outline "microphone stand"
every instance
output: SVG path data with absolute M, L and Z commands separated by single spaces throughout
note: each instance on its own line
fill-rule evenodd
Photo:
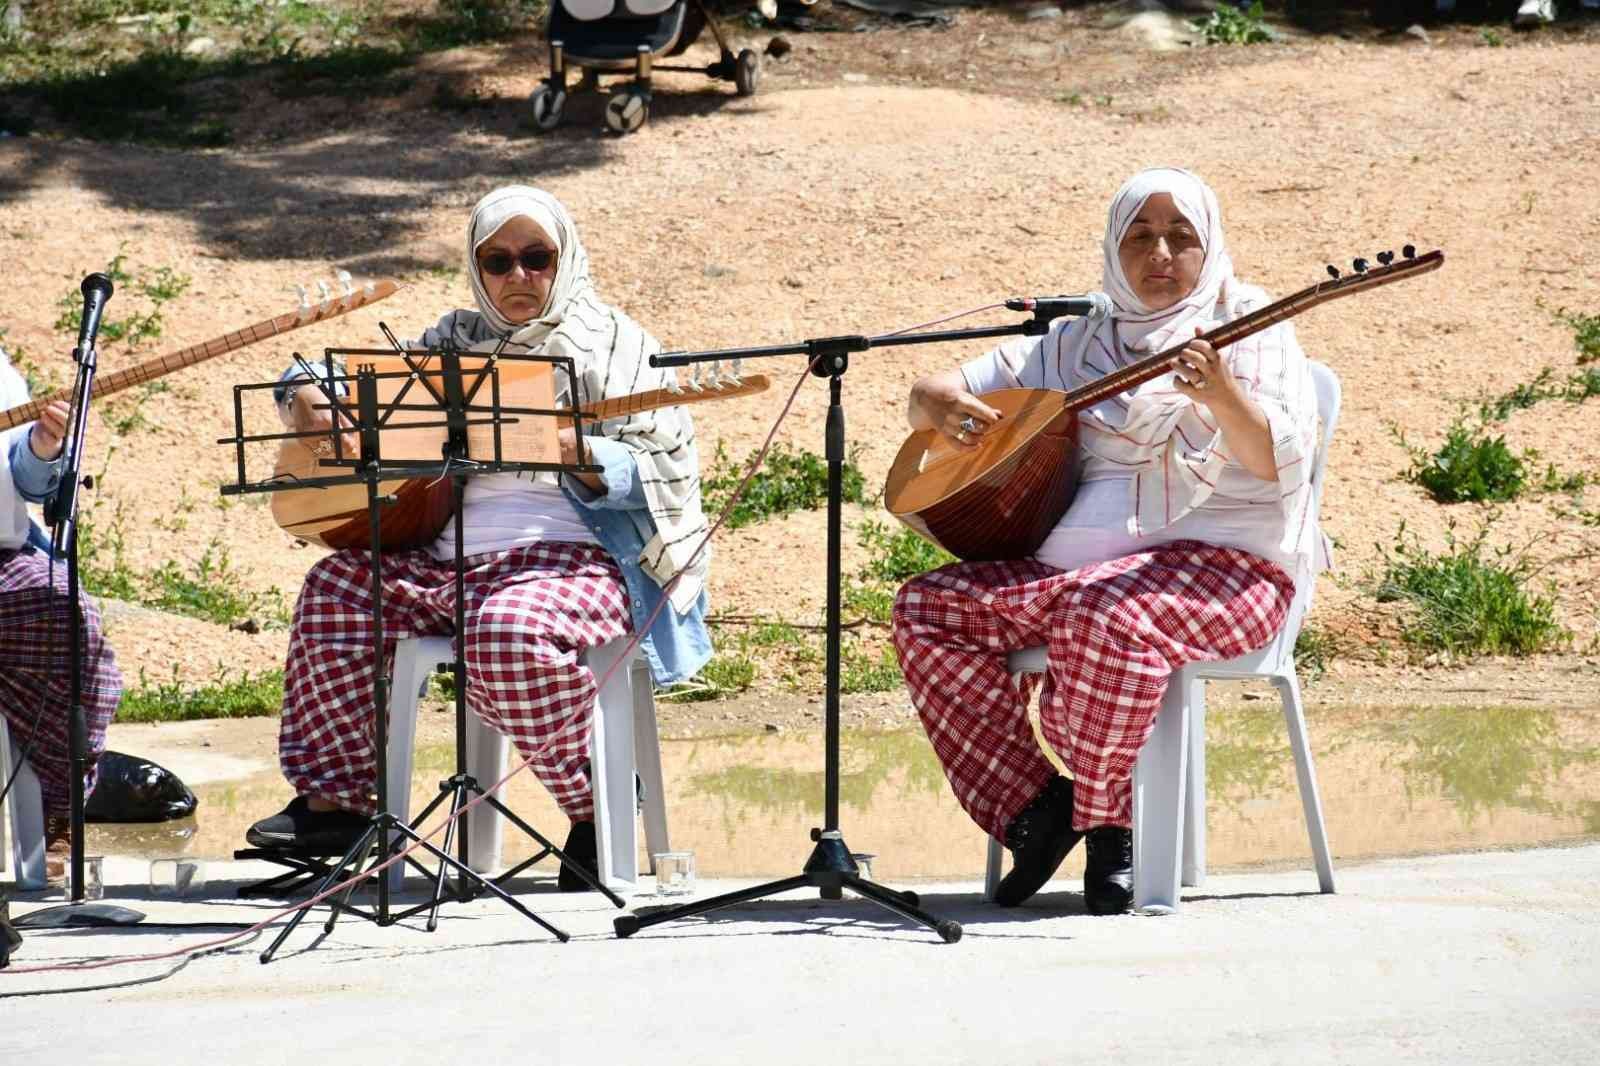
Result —
M 844 887 L 882 907 L 935 931 L 946 944 L 961 939 L 963 927 L 955 920 L 941 920 L 920 908 L 917 893 L 891 889 L 864 879 L 839 826 L 842 494 L 842 469 L 847 455 L 841 381 L 849 366 L 849 354 L 873 348 L 1021 335 L 1042 336 L 1048 332 L 1051 318 L 1062 315 L 1059 303 L 1041 300 L 1030 318 L 1012 325 L 867 337 L 859 335 L 819 338 L 792 344 L 651 356 L 651 365 L 658 367 L 794 355 L 807 355 L 813 375 L 828 378 L 830 401 L 825 422 L 825 456 L 829 470 L 826 555 L 826 599 L 824 825 L 810 831 L 814 847 L 800 874 L 705 900 L 613 919 L 616 935 L 623 939 L 646 927 L 715 910 L 802 887 L 817 886 L 823 900 L 840 900 Z
M 32 912 L 12 923 L 22 928 L 45 928 L 78 925 L 132 925 L 144 919 L 144 913 L 111 904 L 85 902 L 84 890 L 86 734 L 82 696 L 84 618 L 80 596 L 76 513 L 88 416 L 97 366 L 95 339 L 99 328 L 100 308 L 112 293 L 112 281 L 103 274 L 89 274 L 80 285 L 87 302 L 78 344 L 72 353 L 78 367 L 57 493 L 45 504 L 46 523 L 52 527 L 51 555 L 66 558 L 68 575 L 68 668 L 70 672 L 69 735 L 70 842 L 69 903 Z

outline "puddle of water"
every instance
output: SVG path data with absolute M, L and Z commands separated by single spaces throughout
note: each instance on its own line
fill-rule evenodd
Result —
M 1600 837 L 1600 710 L 1580 712 L 1518 708 L 1422 708 L 1381 712 L 1320 708 L 1309 722 L 1331 844 L 1336 860 L 1579 841 Z M 797 872 L 810 850 L 809 830 L 820 823 L 823 790 L 821 737 L 787 733 L 665 742 L 663 754 L 672 847 L 694 850 L 703 876 L 781 876 Z M 954 801 L 925 738 L 917 731 L 846 734 L 842 745 L 841 826 L 852 849 L 876 853 L 873 876 L 888 881 L 926 877 L 975 879 L 982 874 L 984 840 Z M 1282 717 L 1275 701 L 1211 714 L 1207 722 L 1208 842 L 1211 868 L 1259 864 L 1310 865 L 1309 849 Z M 89 847 L 93 853 L 228 858 L 251 822 L 283 806 L 291 792 L 277 773 L 263 773 L 241 780 L 200 784 L 197 817 L 156 826 L 90 826 Z M 560 844 L 567 823 L 532 777 L 522 774 L 509 785 L 509 805 Z M 451 747 L 439 744 L 419 750 L 412 811 L 419 810 L 450 770 Z M 533 853 L 532 845 L 512 830 L 505 841 L 508 861 Z M 1081 872 L 1081 848 L 1063 869 L 1068 876 Z

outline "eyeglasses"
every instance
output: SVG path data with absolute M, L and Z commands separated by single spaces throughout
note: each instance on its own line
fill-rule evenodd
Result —
M 531 274 L 539 273 L 549 268 L 556 256 L 555 250 L 537 245 L 523 249 L 514 255 L 504 251 L 491 252 L 478 260 L 480 268 L 486 273 L 492 276 L 501 276 L 511 273 L 514 264 L 521 266 L 525 273 Z

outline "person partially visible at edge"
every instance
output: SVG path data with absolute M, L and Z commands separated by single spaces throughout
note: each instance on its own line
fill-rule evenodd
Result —
M 640 644 L 658 684 L 692 677 L 712 654 L 705 622 L 707 554 L 694 555 L 706 535 L 693 424 L 685 408 L 676 406 L 585 425 L 589 461 L 604 467 L 602 474 L 505 473 L 471 478 L 461 513 L 428 549 L 385 553 L 383 572 L 387 655 L 398 637 L 450 634 L 453 625 L 455 521 L 463 523 L 466 558 L 465 650 L 470 710 L 508 736 L 573 823 L 564 850 L 594 872 L 596 855 L 588 750 L 597 680 L 579 657 L 583 651 L 641 630 L 667 596 Z M 579 406 L 670 385 L 673 372 L 648 365 L 660 345 L 633 320 L 600 300 L 592 283 L 587 255 L 568 210 L 546 191 L 508 185 L 480 199 L 467 224 L 466 263 L 478 309 L 449 311 L 411 346 L 487 350 L 508 339 L 507 351 L 575 359 Z M 310 569 L 295 607 L 287 659 L 280 751 L 281 768 L 298 795 L 283 811 L 257 822 L 246 835 L 254 846 L 340 854 L 355 843 L 376 803 L 369 635 L 370 572 L 365 549 L 330 554 Z M 292 367 L 278 389 L 280 416 L 294 429 L 327 429 L 328 415 L 313 409 L 319 391 Z M 560 430 L 563 462 L 579 459 L 573 429 Z M 558 877 L 563 890 L 583 890 L 583 881 L 563 866 Z M 558 407 L 569 400 L 564 372 L 556 372 Z
M 1103 285 L 1115 308 L 1107 319 L 1058 319 L 1045 337 L 1015 339 L 958 368 L 918 380 L 908 400 L 911 427 L 943 432 L 957 448 L 971 448 L 1000 415 L 981 398 L 994 389 L 1024 387 L 1070 390 L 1155 353 L 1185 345 L 1166 374 L 1080 413 L 1080 488 L 1034 557 L 1015 561 L 956 563 L 912 579 L 899 591 L 893 612 L 893 640 L 914 704 L 959 801 L 978 825 L 1010 848 L 1015 862 L 995 896 L 1002 906 L 1017 906 L 1041 889 L 1079 839 L 1088 838 L 1083 897 L 1091 914 L 1124 912 L 1132 901 L 1131 773 L 1173 671 L 1191 662 L 1228 659 L 1263 646 L 1281 629 L 1294 593 L 1293 573 L 1326 565 L 1326 547 L 1314 523 L 1310 471 L 1316 438 L 1317 403 L 1309 365 L 1288 322 L 1273 326 L 1218 353 L 1199 334 L 1270 302 L 1262 291 L 1235 278 L 1214 191 L 1187 170 L 1157 167 L 1130 177 L 1111 202 L 1103 246 Z M 1046 645 L 1048 669 L 1039 692 L 1042 734 L 1073 776 L 1059 776 L 1034 739 L 1021 692 L 1007 671 L 1008 652 Z
M 42 502 L 55 493 L 61 477 L 63 445 L 70 413 L 66 402 L 48 403 L 38 420 L 0 434 L 0 712 L 7 720 L 14 749 L 29 748 L 28 760 L 39 779 L 45 818 L 46 878 L 54 884 L 63 881 L 70 844 L 70 737 L 71 676 L 68 656 L 72 615 L 67 595 L 66 562 L 57 560 L 52 574 L 48 539 L 31 520 L 27 504 Z M 86 794 L 93 791 L 96 765 L 105 745 L 106 731 L 121 698 L 122 681 L 113 652 L 103 637 L 98 609 L 80 589 L 82 669 L 81 689 L 86 737 Z M 28 387 L 0 348 L 0 411 L 28 403 Z

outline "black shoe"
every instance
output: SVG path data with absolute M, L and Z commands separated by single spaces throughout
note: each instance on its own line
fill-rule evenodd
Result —
M 1133 898 L 1133 838 L 1131 829 L 1113 826 L 1100 826 L 1087 831 L 1087 851 L 1084 884 L 1084 897 L 1087 910 L 1094 915 L 1108 915 L 1125 913 L 1130 909 Z
M 1073 796 L 1071 781 L 1058 775 L 1052 778 L 1041 791 L 1007 826 L 1004 843 L 1013 852 L 1013 868 L 998 884 L 993 901 L 999 906 L 1012 907 L 1019 905 L 1035 894 L 1052 876 L 1083 834 L 1072 828 Z
M 580 821 L 573 823 L 567 839 L 562 849 L 567 858 L 577 863 L 598 880 L 597 846 L 594 821 Z M 563 862 L 558 873 L 558 889 L 563 892 L 576 892 L 593 891 L 592 886 L 584 881 Z
M 246 841 L 257 848 L 296 851 L 315 856 L 343 856 L 369 826 L 369 819 L 363 815 L 341 810 L 322 812 L 310 810 L 306 797 L 296 797 L 280 812 L 258 821 L 246 833 Z

